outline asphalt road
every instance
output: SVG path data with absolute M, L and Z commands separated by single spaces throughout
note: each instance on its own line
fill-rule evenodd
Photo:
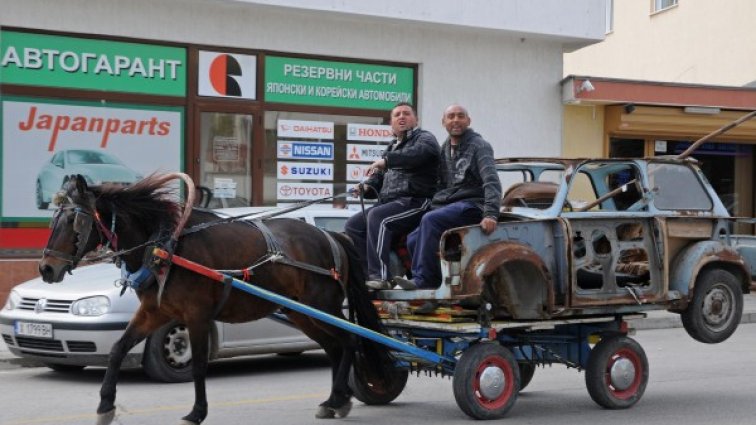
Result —
M 678 424 L 695 425 L 756 423 L 756 412 L 753 407 L 756 393 L 756 324 L 743 324 L 729 341 L 716 345 L 704 345 L 693 340 L 681 329 L 641 330 L 635 337 L 648 353 L 650 369 L 650 381 L 643 399 L 630 410 L 614 411 L 602 409 L 592 402 L 585 389 L 584 374 L 560 365 L 538 369 L 530 386 L 520 394 L 518 401 L 505 420 L 507 424 L 538 424 L 583 425 L 587 423 L 622 425 L 653 424 Z M 326 358 L 321 352 L 311 352 L 298 357 L 268 356 L 221 362 L 211 365 L 208 383 L 210 414 L 204 425 L 281 424 L 325 423 L 313 418 L 317 404 L 328 396 L 330 373 Z M 45 368 L 15 368 L 0 371 L 0 393 L 2 397 L 0 425 L 94 424 L 100 382 L 104 369 L 89 369 L 69 375 L 53 372 Z M 404 392 L 393 405 L 377 407 L 365 406 L 358 402 L 348 418 L 336 421 L 364 424 L 468 424 L 472 422 L 458 408 L 454 400 L 450 378 L 411 377 Z M 148 381 L 140 371 L 126 371 L 119 386 L 117 424 L 174 424 L 189 411 L 193 397 L 193 384 L 159 384 Z

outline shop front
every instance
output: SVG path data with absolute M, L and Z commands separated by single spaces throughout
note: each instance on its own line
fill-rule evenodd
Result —
M 570 77 L 563 82 L 563 99 L 565 103 L 565 145 L 572 156 L 644 157 L 680 155 L 695 141 L 740 118 L 756 107 L 756 88 L 701 86 L 582 77 Z M 703 144 L 692 154 L 732 215 L 740 217 L 752 217 L 756 215 L 754 183 L 756 163 L 754 152 L 756 145 L 756 120 L 750 120 Z M 753 233 L 753 227 L 740 224 L 737 230 L 742 233 Z M 591 91 L 583 90 L 584 81 L 590 81 Z
M 257 205 L 276 206 L 339 195 L 364 178 L 368 165 L 379 157 L 392 136 L 388 122 L 389 110 L 398 102 L 416 103 L 416 64 L 392 63 L 278 53 L 255 50 L 225 49 L 143 40 L 43 32 L 32 29 L 4 28 L 1 35 L 0 58 L 2 101 L 2 150 L 0 175 L 0 257 L 10 261 L 0 262 L 1 279 L 12 284 L 36 274 L 36 260 L 49 235 L 48 224 L 55 208 L 54 197 L 72 174 L 82 174 L 90 184 L 119 183 L 127 186 L 152 173 L 185 171 L 197 182 L 202 205 L 211 208 Z M 326 204 L 348 208 L 352 200 L 341 197 Z

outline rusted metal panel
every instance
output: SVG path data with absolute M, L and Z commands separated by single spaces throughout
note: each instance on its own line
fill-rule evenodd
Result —
M 668 236 L 673 238 L 706 239 L 710 239 L 714 228 L 713 223 L 709 220 L 696 220 L 674 219 L 668 219 L 667 222 Z
M 675 290 L 688 297 L 692 295 L 692 290 L 695 284 L 695 280 L 702 268 L 713 263 L 720 263 L 724 265 L 733 267 L 745 276 L 749 276 L 750 272 L 745 262 L 735 249 L 722 244 L 720 240 L 708 240 L 694 243 L 680 252 L 670 266 L 671 271 L 670 282 L 670 290 Z

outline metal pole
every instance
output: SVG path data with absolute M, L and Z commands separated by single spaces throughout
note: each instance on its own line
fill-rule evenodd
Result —
M 435 353 L 395 339 L 316 309 L 260 287 L 237 279 L 182 257 L 175 255 L 171 256 L 168 252 L 159 248 L 155 248 L 152 253 L 159 258 L 170 261 L 176 265 L 203 275 L 218 282 L 230 282 L 233 287 L 250 294 L 322 321 L 326 323 L 389 347 L 395 350 L 408 353 L 428 362 L 441 365 L 453 366 L 457 361 L 453 358 L 440 355 Z

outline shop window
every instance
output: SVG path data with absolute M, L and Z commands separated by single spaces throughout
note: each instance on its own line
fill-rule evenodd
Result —
M 644 147 L 644 139 L 629 139 L 610 137 L 609 157 L 614 158 L 642 158 L 645 156 Z
M 344 193 L 362 180 L 368 165 L 379 157 L 391 139 L 390 128 L 386 125 L 387 117 L 377 116 L 358 116 L 292 112 L 269 111 L 264 114 L 265 135 L 263 175 L 263 205 L 281 205 L 322 198 Z M 349 197 L 333 200 L 332 204 L 339 207 L 352 206 L 357 209 L 358 199 Z
M 208 202 L 203 201 L 202 205 L 211 208 L 236 207 L 249 206 L 252 198 L 251 163 L 251 148 L 253 124 L 253 115 L 226 113 L 202 112 L 201 118 L 200 186 L 207 189 L 203 192 L 211 196 Z

